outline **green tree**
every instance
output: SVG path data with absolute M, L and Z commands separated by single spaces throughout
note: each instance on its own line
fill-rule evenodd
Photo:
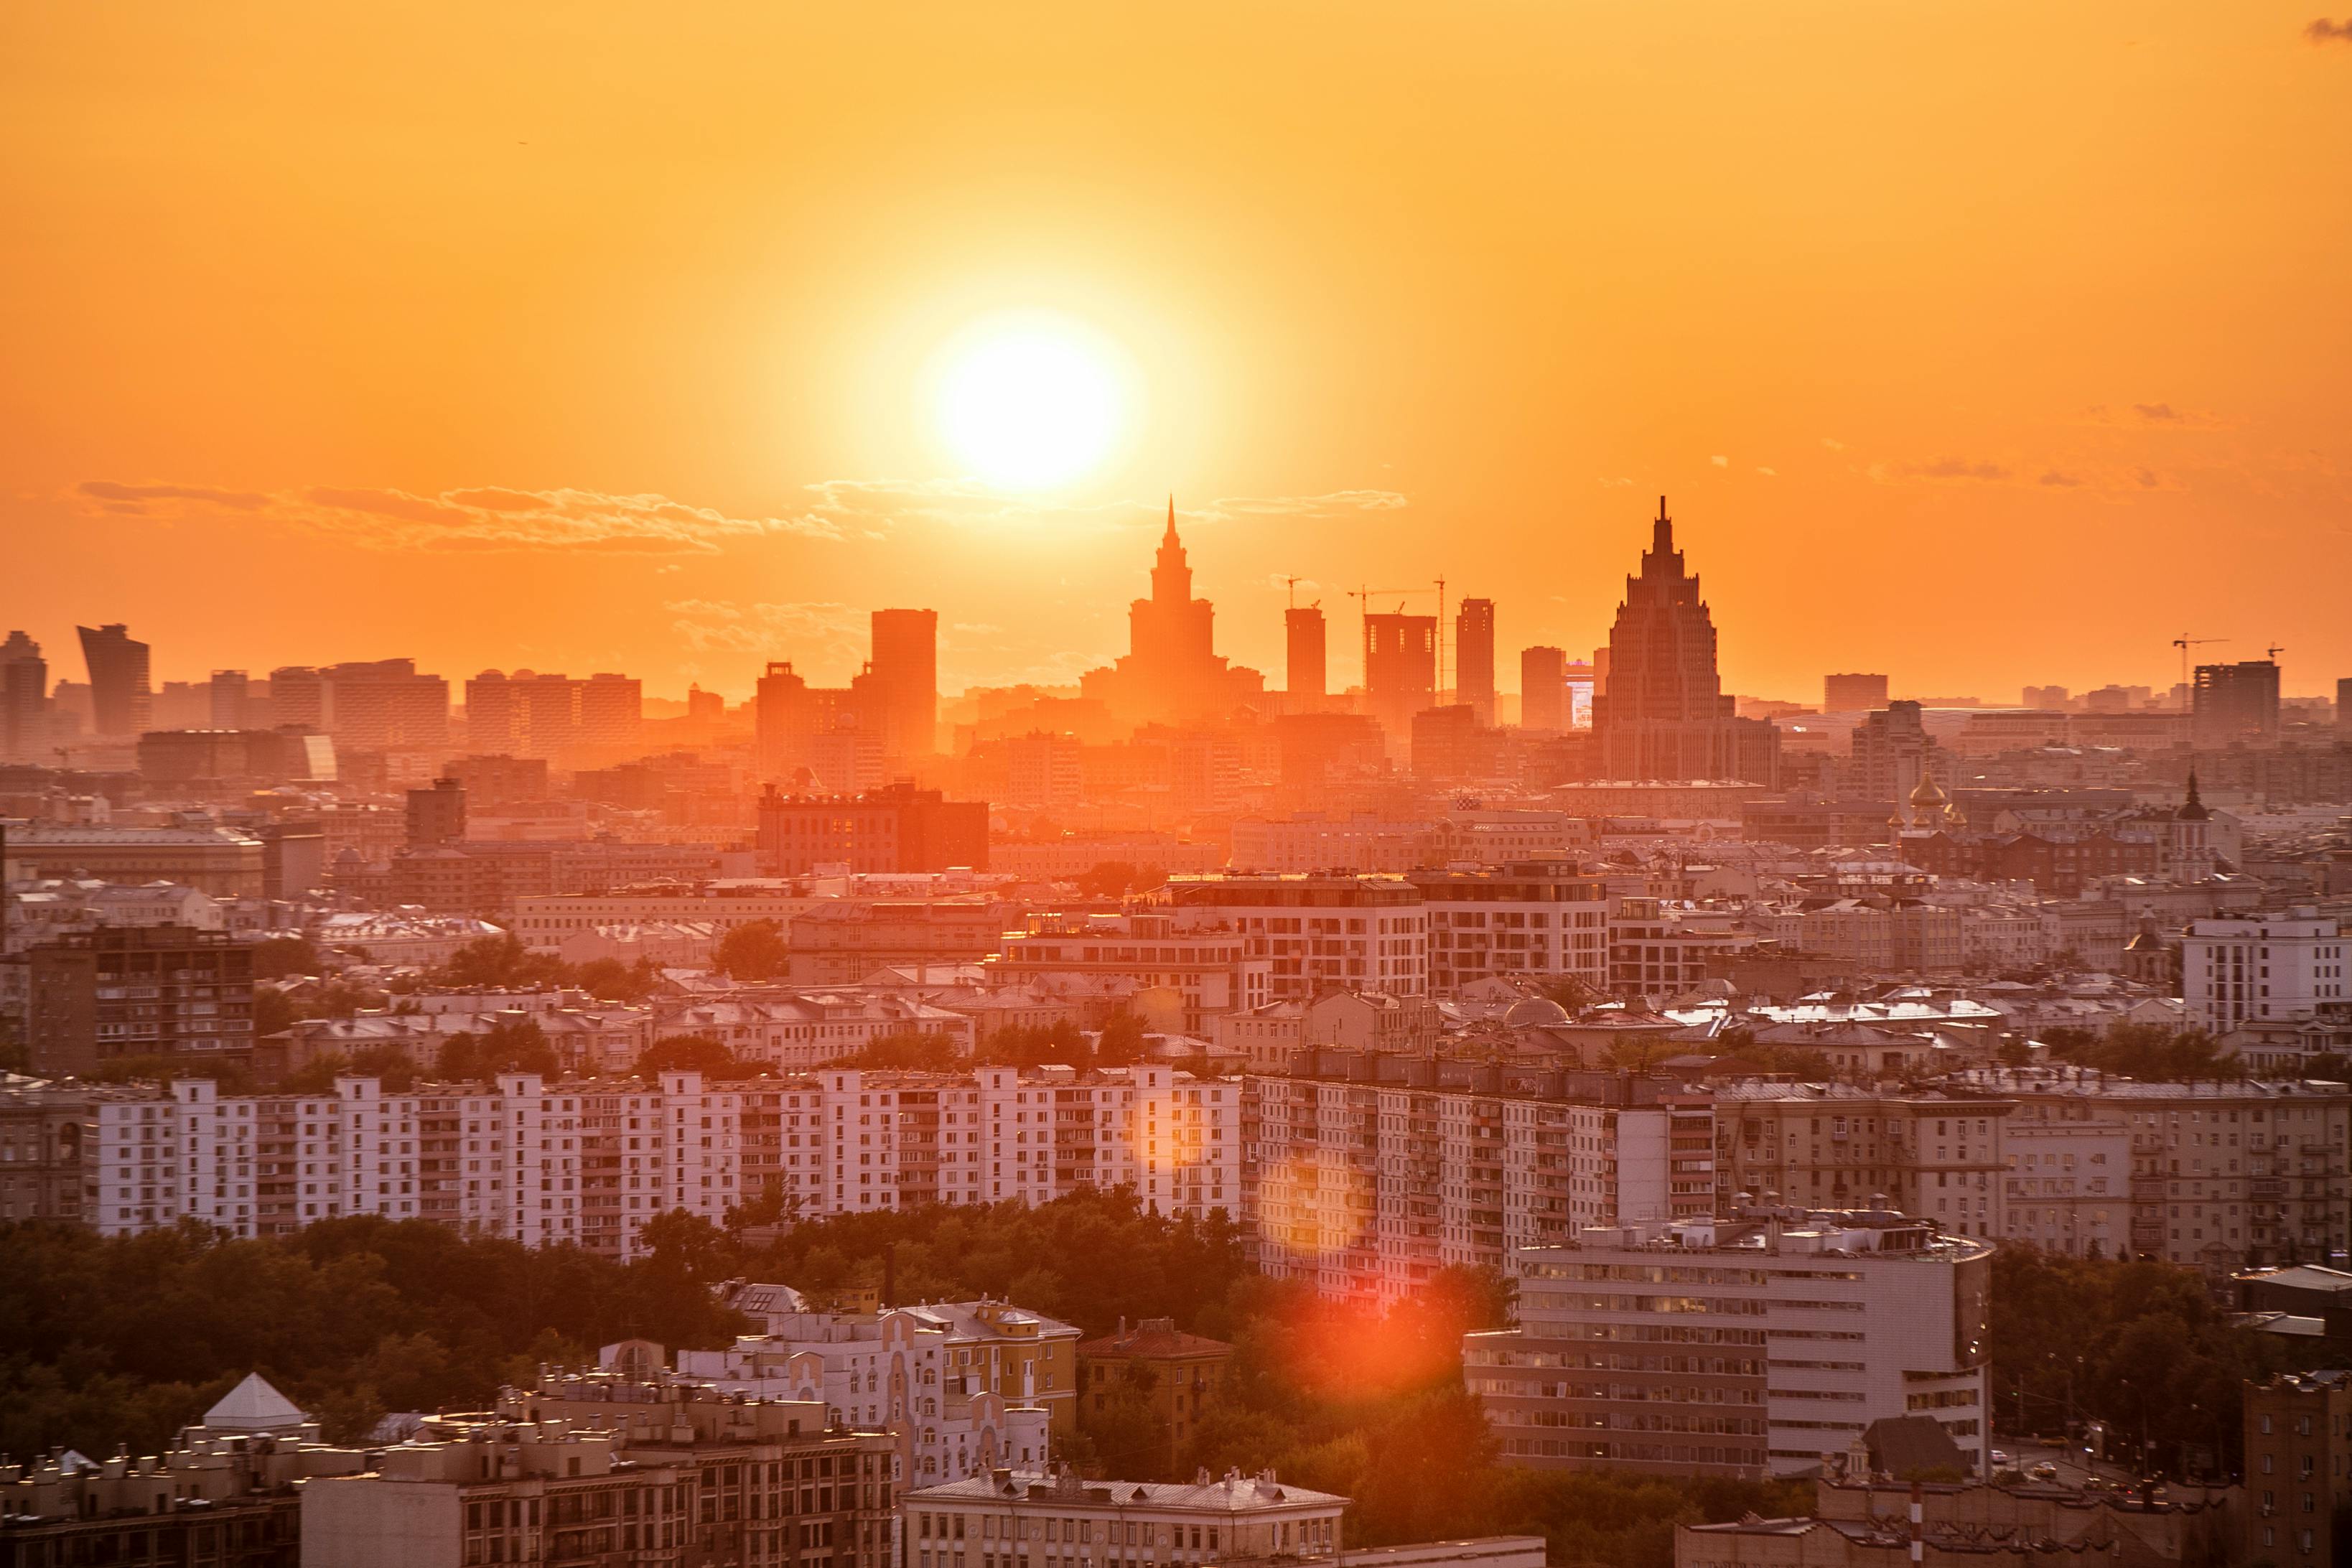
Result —
M 274 979 L 288 976 L 309 976 L 320 974 L 322 967 L 318 949 L 307 935 L 294 933 L 266 938 L 251 945 L 252 972 L 257 979 Z
M 721 938 L 715 953 L 715 965 L 735 980 L 762 982 L 781 978 L 788 972 L 789 950 L 783 929 L 774 920 L 756 920 L 734 926 Z
M 724 1043 L 709 1036 L 695 1034 L 664 1037 L 641 1051 L 635 1068 L 638 1076 L 648 1079 L 665 1071 L 697 1071 L 712 1078 L 736 1079 L 757 1076 L 761 1070 L 756 1065 L 740 1062 Z

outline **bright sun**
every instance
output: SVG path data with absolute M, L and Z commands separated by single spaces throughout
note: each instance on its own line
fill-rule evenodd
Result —
M 933 410 L 940 436 L 968 470 L 998 485 L 1028 488 L 1050 487 L 1072 481 L 1105 462 L 1127 426 L 1128 401 L 1118 349 L 1082 321 L 1056 311 L 1008 312 L 976 322 L 943 347 L 935 384 Z

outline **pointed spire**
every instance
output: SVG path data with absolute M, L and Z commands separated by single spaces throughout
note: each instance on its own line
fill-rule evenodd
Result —
M 1662 556 L 1668 555 L 1674 552 L 1672 521 L 1666 510 L 1666 497 L 1661 495 L 1658 516 L 1654 521 L 1654 535 L 1653 552 Z
M 1171 491 L 1169 497 L 1166 529 L 1163 537 L 1163 543 L 1173 543 L 1178 542 L 1174 504 Z

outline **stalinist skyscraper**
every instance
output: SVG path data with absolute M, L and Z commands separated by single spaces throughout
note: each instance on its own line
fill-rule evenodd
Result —
M 1722 692 L 1717 670 L 1716 632 L 1696 576 L 1686 573 L 1662 497 L 1651 549 L 1642 556 L 1640 574 L 1631 575 L 1610 637 L 1607 690 L 1593 699 L 1593 764 L 1596 776 L 1627 780 L 1733 779 L 1774 784 L 1780 736 L 1768 721 L 1738 718 L 1734 698 Z
M 1089 671 L 1081 679 L 1084 696 L 1103 700 L 1116 716 L 1133 722 L 1173 722 L 1219 717 L 1261 695 L 1264 677 L 1257 671 L 1232 665 L 1213 652 L 1213 605 L 1192 595 L 1192 570 L 1177 529 L 1171 496 L 1165 528 L 1150 574 L 1151 595 L 1130 603 L 1130 651 L 1110 666 Z

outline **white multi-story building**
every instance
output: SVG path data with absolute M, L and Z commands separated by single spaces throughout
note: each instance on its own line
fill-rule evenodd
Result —
M 1611 899 L 1601 879 L 1580 876 L 1574 862 L 1515 862 L 1494 869 L 1418 870 L 1412 875 L 1426 908 L 1429 936 L 1429 979 L 1433 994 L 1445 996 L 1475 981 L 1500 976 L 1526 976 L 1547 982 L 1574 981 L 1598 994 L 1608 983 Z
M 2192 921 L 2182 939 L 2182 983 L 2191 1021 L 2217 1036 L 2245 1026 L 2311 1018 L 2324 1006 L 2343 1006 L 2352 995 L 2347 989 L 2347 942 L 2335 918 L 2322 918 L 2314 907 L 2298 907 L 2281 913 Z
M 1750 1479 L 1801 1472 L 1847 1448 L 1876 1420 L 1924 1414 L 1944 1426 L 1973 1471 L 1984 1472 L 1990 1411 L 1986 1316 L 1993 1245 L 1938 1233 L 1930 1224 L 1882 1212 L 1794 1211 L 1775 1215 L 1587 1229 L 1573 1243 L 1518 1252 L 1518 1328 L 1465 1337 L 1465 1379 L 1500 1439 L 1505 1462 L 1529 1467 Z
M 362 1214 L 462 1226 L 537 1245 L 570 1242 L 620 1258 L 637 1256 L 646 1221 L 676 1209 L 723 1223 L 730 1210 L 772 1190 L 800 1216 L 870 1211 L 924 1203 L 1044 1202 L 1082 1189 L 1129 1185 L 1159 1212 L 1200 1217 L 1244 1209 L 1240 1079 L 1197 1079 L 1157 1064 L 1080 1075 L 1067 1068 L 986 1068 L 965 1073 L 833 1071 L 800 1078 L 710 1080 L 695 1072 L 543 1082 L 536 1074 L 501 1074 L 494 1083 L 419 1084 L 395 1094 L 373 1077 L 342 1077 L 331 1091 L 307 1095 L 224 1096 L 209 1079 L 92 1097 L 80 1213 L 105 1235 L 133 1234 L 194 1217 L 244 1236 L 288 1234 L 317 1220 Z
M 2067 1256 L 2115 1258 L 2129 1256 L 2133 1149 L 2133 1138 L 2120 1106 L 2077 1096 L 2023 1099 L 2002 1125 L 2007 1172 L 2002 1177 L 2002 1205 L 1998 1225 L 2000 1237 Z
M 1715 1118 L 1706 1097 L 1671 1094 L 1664 1082 L 1621 1080 L 1612 1075 L 1523 1071 L 1424 1058 L 1319 1051 L 1292 1077 L 1251 1078 L 1250 1215 L 1255 1222 L 1259 1267 L 1272 1277 L 1304 1279 L 1328 1297 L 1388 1302 L 1412 1295 L 1447 1265 L 1505 1267 L 1513 1248 L 1564 1239 L 1584 1225 L 1710 1214 L 1715 1205 Z
M 1181 919 L 1241 931 L 1247 957 L 1271 959 L 1269 1000 L 1309 1000 L 1336 988 L 1377 991 L 1402 996 L 1429 994 L 1428 918 L 1420 890 L 1403 877 L 1378 875 L 1235 874 L 1175 877 L 1150 896 L 1156 903 L 1171 906 Z
M 750 987 L 724 997 L 658 999 L 651 1005 L 655 1037 L 694 1035 L 723 1043 L 737 1058 L 789 1072 L 803 1072 L 858 1053 L 878 1039 L 916 1033 L 947 1039 L 958 1055 L 970 1057 L 975 1046 L 976 1026 L 971 1015 L 932 1005 L 920 998 L 852 986 L 825 989 Z

